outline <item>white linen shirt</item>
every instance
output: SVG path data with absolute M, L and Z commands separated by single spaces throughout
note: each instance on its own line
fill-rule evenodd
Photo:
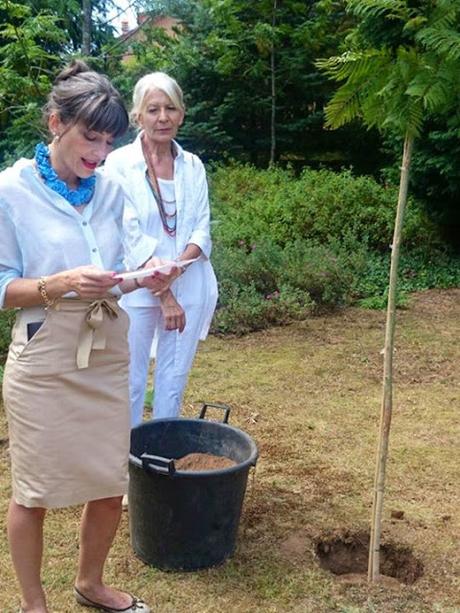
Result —
M 118 183 L 96 171 L 96 185 L 93 197 L 80 213 L 61 196 L 52 190 L 41 180 L 33 160 L 22 159 L 0 173 L 0 308 L 4 308 L 6 288 L 11 281 L 17 278 L 36 278 L 85 265 L 93 264 L 105 270 L 122 271 L 125 267 L 124 261 L 127 256 L 136 268 L 150 257 L 156 246 L 156 240 L 139 233 L 139 222 L 129 200 Z M 120 294 L 119 288 L 115 287 L 113 293 Z
M 120 182 L 136 210 L 134 215 L 139 221 L 141 230 L 146 237 L 157 239 L 156 249 L 153 255 L 164 257 L 163 249 L 164 241 L 176 240 L 174 252 L 179 256 L 189 243 L 197 244 L 203 252 L 199 260 L 188 267 L 184 274 L 175 281 L 171 289 L 186 312 L 188 306 L 202 306 L 202 324 L 200 338 L 205 338 L 209 328 L 217 301 L 217 283 L 209 258 L 211 252 L 210 217 L 207 180 L 204 165 L 196 155 L 186 151 L 174 141 L 177 154 L 174 160 L 174 189 L 176 204 L 176 235 L 174 239 L 165 234 L 156 202 L 146 178 L 147 167 L 142 150 L 141 132 L 132 143 L 110 153 L 105 162 L 104 171 L 110 176 Z M 121 304 L 132 307 L 159 306 L 159 300 L 148 290 L 143 289 L 124 296 Z M 128 260 L 127 268 L 135 268 L 134 263 Z

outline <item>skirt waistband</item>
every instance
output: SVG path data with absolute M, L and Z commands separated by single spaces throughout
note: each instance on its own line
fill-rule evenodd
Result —
M 64 310 L 73 310 L 78 311 L 85 310 L 87 307 L 95 302 L 102 300 L 106 301 L 111 304 L 115 304 L 118 303 L 120 297 L 112 295 L 108 295 L 100 299 L 84 299 L 76 297 L 60 298 L 55 300 L 52 306 L 48 307 L 40 305 L 28 307 L 22 307 L 18 309 L 18 315 L 24 316 L 28 321 L 32 321 L 36 319 L 45 318 L 47 309 Z
M 47 311 L 56 311 L 72 313 L 85 313 L 79 332 L 76 359 L 77 369 L 87 368 L 89 364 L 89 358 L 92 350 L 105 350 L 107 341 L 106 332 L 102 324 L 105 318 L 117 319 L 120 308 L 117 303 L 119 299 L 113 295 L 98 299 L 60 298 L 51 307 L 28 307 L 20 310 L 17 317 L 26 322 L 45 321 Z

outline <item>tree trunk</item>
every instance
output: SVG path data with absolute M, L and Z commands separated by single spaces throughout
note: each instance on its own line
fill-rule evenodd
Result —
M 386 467 L 392 411 L 392 398 L 394 337 L 396 314 L 396 294 L 401 235 L 405 207 L 407 201 L 408 183 L 414 137 L 406 133 L 404 143 L 398 201 L 392 247 L 385 336 L 383 382 L 383 390 L 378 448 L 377 452 L 370 542 L 369 551 L 368 581 L 377 581 L 380 574 L 380 551 L 381 529 Z
M 276 88 L 275 65 L 275 43 L 274 39 L 276 23 L 277 0 L 273 0 L 272 28 L 272 41 L 270 58 L 271 74 L 271 120 L 270 124 L 271 128 L 271 137 L 270 158 L 269 165 L 271 166 L 275 163 L 276 149 Z
M 89 56 L 91 52 L 91 33 L 92 19 L 91 21 L 92 11 L 91 0 L 82 0 L 82 10 L 83 14 L 82 31 L 82 54 L 85 56 Z

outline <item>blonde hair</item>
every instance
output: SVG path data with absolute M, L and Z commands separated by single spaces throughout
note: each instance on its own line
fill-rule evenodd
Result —
M 165 73 L 161 72 L 154 72 L 146 75 L 139 80 L 134 87 L 133 98 L 133 104 L 130 116 L 132 122 L 138 125 L 138 119 L 144 108 L 145 104 L 145 98 L 152 90 L 157 89 L 161 91 L 167 95 L 175 107 L 185 113 L 185 108 L 182 91 L 176 80 Z

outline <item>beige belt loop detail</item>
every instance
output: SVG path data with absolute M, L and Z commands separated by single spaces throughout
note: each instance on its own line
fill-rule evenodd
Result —
M 105 334 L 101 328 L 105 313 L 110 319 L 114 319 L 118 317 L 118 313 L 113 307 L 108 299 L 99 299 L 91 303 L 88 308 L 85 319 L 81 329 L 78 341 L 77 354 L 77 369 L 87 368 L 89 364 L 89 358 L 92 350 L 103 350 L 106 346 L 106 338 Z

